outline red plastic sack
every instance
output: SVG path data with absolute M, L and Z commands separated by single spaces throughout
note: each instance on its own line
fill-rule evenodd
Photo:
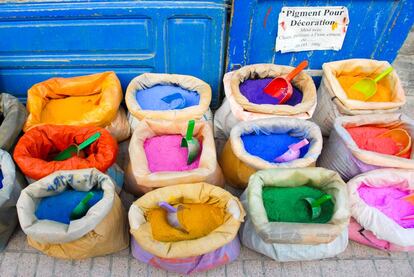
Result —
M 55 125 L 42 125 L 31 129 L 23 135 L 17 144 L 14 152 L 13 157 L 19 167 L 27 177 L 37 180 L 42 178 L 58 170 L 68 170 L 90 168 L 96 168 L 102 172 L 105 172 L 115 162 L 118 149 L 116 141 L 105 129 L 98 127 L 86 127 Z M 72 144 L 78 145 L 97 132 L 102 133 L 99 139 L 83 150 L 85 155 L 82 157 L 75 156 L 63 161 L 53 161 L 53 157 Z

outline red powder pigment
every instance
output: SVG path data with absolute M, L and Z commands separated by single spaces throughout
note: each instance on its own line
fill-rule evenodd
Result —
M 164 135 L 160 136 L 156 136 L 148 139 L 144 142 L 144 148 L 146 155 L 148 163 L 149 170 L 152 172 L 171 171 L 185 171 L 195 169 L 199 167 L 200 157 L 201 151 L 197 158 L 189 165 L 187 165 L 187 156 L 188 150 L 184 147 L 180 147 L 182 136 L 180 135 Z M 200 141 L 199 140 L 200 146 L 202 146 Z

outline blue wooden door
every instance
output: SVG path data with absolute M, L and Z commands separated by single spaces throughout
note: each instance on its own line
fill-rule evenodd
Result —
M 145 72 L 161 72 L 187 74 L 198 77 L 210 84 L 213 90 L 213 106 L 218 105 L 218 98 L 224 66 L 224 54 L 228 5 L 225 0 L 190 1 L 186 0 L 176 1 L 91 1 L 73 0 L 71 1 L 50 1 L 31 3 L 8 3 L 0 4 L 0 91 L 11 93 L 24 100 L 28 89 L 35 83 L 56 76 L 65 77 L 88 74 L 101 71 L 114 70 L 121 80 L 124 90 L 132 78 Z
M 321 69 L 322 63 L 330 61 L 353 58 L 369 58 L 393 62 L 413 23 L 414 7 L 414 0 L 292 0 L 288 1 L 268 0 L 234 0 L 233 5 L 233 12 L 231 20 L 230 36 L 227 54 L 227 70 L 231 70 L 247 64 L 262 63 L 272 63 L 286 65 L 293 65 L 304 59 L 309 59 L 309 69 Z M 293 53 L 285 53 L 275 52 L 275 43 L 278 26 L 278 16 L 283 6 L 346 6 L 349 12 L 350 22 L 343 46 L 340 51 L 309 51 Z

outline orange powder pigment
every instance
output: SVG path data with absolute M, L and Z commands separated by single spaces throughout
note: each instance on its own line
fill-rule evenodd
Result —
M 158 241 L 167 242 L 173 242 L 196 239 L 205 236 L 224 223 L 225 213 L 224 209 L 210 204 L 184 204 L 184 209 L 178 211 L 178 219 L 181 225 L 188 233 L 175 228 L 170 225 L 167 220 L 167 213 L 164 209 L 158 208 L 150 210 L 147 215 L 147 220 L 150 222 L 152 231 L 153 238 Z
M 66 121 L 79 120 L 83 118 L 84 114 L 98 108 L 101 97 L 101 93 L 98 94 L 91 95 L 85 96 L 73 96 L 60 99 L 52 99 L 48 101 L 43 110 L 41 116 L 41 121 L 45 123 L 54 124 L 58 124 Z
M 363 95 L 359 92 L 355 90 L 351 89 L 352 85 L 363 78 L 368 76 L 352 76 L 344 75 L 337 78 L 342 87 L 345 91 L 349 99 L 371 102 L 392 102 L 392 94 L 391 89 L 387 87 L 385 82 L 381 81 L 377 83 L 377 91 L 375 95 L 368 99 L 364 101 Z

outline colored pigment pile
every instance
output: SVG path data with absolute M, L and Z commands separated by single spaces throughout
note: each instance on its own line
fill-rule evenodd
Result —
M 148 167 L 151 172 L 172 171 L 183 171 L 195 169 L 199 167 L 200 157 L 202 150 L 202 144 L 199 140 L 201 150 L 197 158 L 189 165 L 187 165 L 187 159 L 188 149 L 180 146 L 182 137 L 181 135 L 164 135 L 160 136 L 156 136 L 148 139 L 144 142 L 144 148 L 146 155 L 148 163 Z
M 188 233 L 175 228 L 170 225 L 167 220 L 167 212 L 163 209 L 159 208 L 148 211 L 147 219 L 151 223 L 152 234 L 154 239 L 159 241 L 168 242 L 172 242 L 196 239 L 205 236 L 224 223 L 225 212 L 223 208 L 217 207 L 211 204 L 184 204 L 184 209 L 180 209 L 178 213 L 178 219 L 181 225 Z
M 264 93 L 263 89 L 274 79 L 272 78 L 266 78 L 262 79 L 251 79 L 247 80 L 240 84 L 239 88 L 242 95 L 246 97 L 249 102 L 257 104 L 270 104 L 275 105 L 279 104 L 279 100 L 265 93 Z M 297 88 L 293 86 L 293 92 L 291 97 L 288 101 L 283 104 L 288 105 L 294 106 L 302 102 L 303 97 L 303 93 Z
M 142 110 L 177 110 L 186 108 L 192 106 L 198 105 L 200 100 L 200 95 L 195 91 L 190 91 L 182 88 L 178 86 L 166 85 L 157 85 L 150 88 L 137 91 L 136 96 L 137 101 L 140 106 Z
M 321 213 L 319 217 L 312 220 L 312 214 L 310 206 L 304 199 L 309 197 L 317 199 L 326 193 L 318 189 L 308 186 L 300 186 L 298 187 L 264 187 L 262 194 L 264 206 L 267 214 L 268 220 L 271 222 L 287 222 L 310 223 L 328 223 L 332 217 L 334 210 L 334 204 L 331 199 L 321 205 Z
M 352 99 L 357 100 L 369 102 L 392 102 L 392 93 L 391 89 L 387 87 L 383 80 L 377 83 L 377 91 L 375 95 L 366 100 L 364 100 L 364 95 L 359 92 L 359 91 L 351 89 L 352 85 L 362 79 L 368 76 L 352 76 L 344 75 L 337 78 L 342 87 L 345 91 L 348 97 L 348 98 Z
M 84 118 L 84 114 L 89 112 L 97 108 L 100 104 L 101 94 L 93 94 L 95 95 L 83 96 L 73 96 L 60 99 L 52 99 L 48 101 L 41 114 L 41 121 L 45 123 L 58 123 L 66 121 L 73 121 L 80 120 Z
M 407 216 L 414 215 L 414 206 L 401 198 L 410 194 L 410 191 L 403 190 L 395 187 L 371 187 L 364 184 L 359 187 L 358 190 L 359 195 L 364 202 L 370 206 L 374 207 L 393 220 L 401 226 L 405 228 L 414 228 L 414 219 L 408 220 L 403 220 L 402 218 Z
M 88 193 L 88 192 L 79 191 L 71 190 L 67 190 L 59 194 L 53 196 L 49 196 L 41 199 L 38 205 L 35 213 L 36 217 L 40 220 L 50 220 L 55 221 L 66 224 L 70 224 L 70 216 L 73 210 Z M 91 207 L 101 200 L 103 196 L 103 190 L 93 190 L 94 195 L 88 204 Z
M 254 156 L 257 156 L 266 161 L 275 163 L 274 159 L 288 151 L 288 147 L 289 145 L 297 143 L 304 138 L 291 136 L 285 133 L 279 134 L 271 134 L 267 135 L 262 133 L 257 134 L 255 133 L 252 134 L 242 135 L 241 138 L 243 142 L 245 150 L 250 154 Z M 305 156 L 309 148 L 309 144 L 304 147 L 300 149 L 300 158 Z
M 362 126 L 360 127 L 351 127 L 346 129 L 349 133 L 359 148 L 366 150 L 389 155 L 395 155 L 399 153 L 405 146 L 400 145 L 393 139 L 389 137 L 378 137 L 390 130 L 390 129 L 382 127 L 366 126 Z M 402 155 L 401 157 L 410 158 L 411 148 L 406 155 Z

